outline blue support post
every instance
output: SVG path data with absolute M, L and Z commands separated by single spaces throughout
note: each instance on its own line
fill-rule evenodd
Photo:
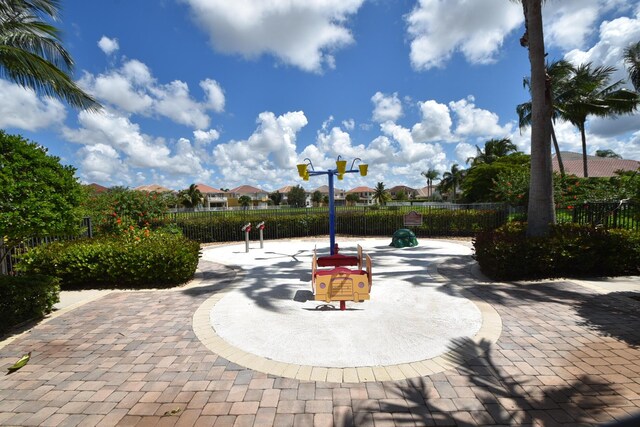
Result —
M 329 170 L 328 173 L 329 200 L 329 224 L 330 246 L 330 254 L 333 255 L 335 254 L 335 215 L 334 192 L 334 185 L 333 180 L 334 174 L 332 170 Z

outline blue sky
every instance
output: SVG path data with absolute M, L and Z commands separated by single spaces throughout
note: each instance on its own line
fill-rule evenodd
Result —
M 521 80 L 529 74 L 527 51 L 518 44 L 524 28 L 520 4 L 504 0 L 233 0 L 186 0 L 89 2 L 80 0 L 62 1 L 63 42 L 76 61 L 74 78 L 106 107 L 101 114 L 79 112 L 56 100 L 42 98 L 7 81 L 0 79 L 0 127 L 38 142 L 76 169 L 81 182 L 134 187 L 154 183 L 178 190 L 198 181 L 220 189 L 249 184 L 271 191 L 286 185 L 301 184 L 310 190 L 326 183 L 319 177 L 303 183 L 297 176 L 295 164 L 308 157 L 319 170 L 334 167 L 337 155 L 350 159 L 357 157 L 369 164 L 369 177 L 349 175 L 338 185 L 345 189 L 384 182 L 387 187 L 402 184 L 420 188 L 427 183 L 419 173 L 432 167 L 442 173 L 456 163 L 461 164 L 490 138 L 510 137 L 520 150 L 529 152 L 529 130 L 519 131 L 514 106 L 529 99 Z M 640 6 L 632 0 L 548 0 L 544 8 L 545 36 L 549 58 L 617 66 L 616 79 L 627 79 L 621 59 L 623 47 L 640 40 Z M 588 150 L 611 149 L 627 158 L 640 160 L 640 114 L 612 120 L 589 120 Z M 557 132 L 562 150 L 581 151 L 579 133 L 568 123 L 558 123 Z

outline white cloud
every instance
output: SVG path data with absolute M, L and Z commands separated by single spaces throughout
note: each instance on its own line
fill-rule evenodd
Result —
M 214 129 L 210 129 L 209 131 L 195 130 L 193 133 L 196 142 L 203 144 L 207 144 L 211 142 L 219 139 L 220 135 L 218 131 Z
M 219 113 L 224 111 L 225 103 L 225 98 L 224 93 L 221 87 L 217 81 L 209 79 L 200 82 L 200 85 L 207 95 L 207 99 L 209 107 L 214 111 Z
M 56 125 L 60 125 L 64 122 L 66 115 L 66 110 L 63 104 L 56 99 L 47 97 L 38 97 L 32 89 L 26 89 L 18 85 L 2 79 L 0 79 L 0 118 L 0 128 L 17 128 L 30 131 L 34 131 Z
M 197 129 L 204 129 L 210 126 L 210 117 L 207 113 L 208 109 L 219 113 L 224 111 L 225 101 L 224 91 L 217 81 L 208 78 L 199 83 L 205 94 L 205 100 L 201 102 L 194 99 L 191 95 L 187 83 L 179 80 L 175 80 L 167 84 L 159 84 L 152 74 L 147 65 L 137 60 L 133 59 L 124 62 L 121 67 L 112 69 L 103 74 L 93 75 L 87 72 L 80 81 L 80 85 L 88 91 L 96 96 L 99 100 L 127 113 L 138 114 L 146 116 L 153 116 L 158 115 L 166 117 L 177 123 Z
M 407 17 L 409 36 L 411 40 L 411 48 L 410 57 L 412 66 L 420 71 L 436 67 L 443 67 L 455 52 L 461 52 L 470 63 L 490 63 L 495 61 L 495 57 L 506 36 L 521 25 L 523 21 L 522 7 L 514 2 L 499 0 L 470 1 L 464 0 L 420 0 L 418 4 Z
M 474 105 L 474 97 L 470 96 L 465 99 L 450 102 L 449 107 L 457 118 L 457 125 L 455 129 L 455 134 L 460 136 L 484 138 L 499 137 L 503 137 L 511 133 L 513 128 L 513 124 L 508 124 L 504 126 L 499 125 L 499 119 L 498 115 L 490 111 L 478 108 Z
M 355 120 L 353 119 L 349 119 L 347 120 L 343 120 L 342 123 L 344 129 L 349 131 L 354 129 L 355 127 Z
M 258 127 L 247 140 L 233 141 L 217 145 L 213 150 L 215 162 L 227 183 L 245 184 L 249 183 L 256 184 L 267 182 L 275 184 L 287 182 L 286 177 L 293 177 L 297 158 L 296 149 L 296 135 L 308 123 L 306 117 L 302 111 L 284 113 L 277 117 L 271 112 L 262 112 L 257 119 Z
M 285 63 L 295 66 L 307 71 L 320 72 L 324 67 L 331 68 L 335 67 L 335 58 L 331 55 L 332 51 L 347 46 L 353 42 L 353 37 L 346 26 L 347 18 L 357 12 L 364 0 L 271 0 L 267 2 L 259 0 L 183 0 L 191 7 L 194 20 L 209 34 L 212 44 L 217 51 L 228 53 L 237 53 L 249 58 L 267 54 L 273 55 Z
M 151 88 L 151 92 L 156 98 L 155 107 L 155 111 L 160 114 L 173 120 L 174 122 L 200 129 L 208 127 L 210 122 L 210 117 L 206 114 L 204 105 L 194 100 L 190 97 L 189 90 L 187 83 L 177 80 L 168 84 Z
M 564 0 L 560 1 L 547 2 L 543 9 L 543 20 L 545 24 L 545 41 L 548 46 L 556 46 L 564 49 L 581 48 L 596 30 L 595 26 L 600 17 L 612 10 L 618 10 L 624 7 L 625 2 L 618 0 Z
M 462 142 L 457 144 L 454 151 L 455 155 L 455 161 L 465 169 L 467 160 L 471 157 L 475 157 L 477 153 L 476 147 L 467 143 Z
M 80 149 L 77 154 L 80 159 L 80 174 L 85 182 L 96 182 L 120 184 L 127 184 L 131 182 L 131 178 L 127 167 L 122 161 L 117 151 L 111 146 L 104 144 L 97 144 L 95 145 L 85 146 Z
M 190 143 L 187 139 L 181 139 L 176 143 L 173 151 L 163 138 L 154 138 L 141 132 L 139 126 L 132 122 L 128 118 L 106 110 L 101 114 L 93 114 L 83 111 L 77 116 L 81 127 L 77 129 L 63 128 L 63 136 L 69 141 L 85 145 L 80 154 L 86 156 L 91 153 L 92 158 L 103 158 L 107 157 L 113 159 L 121 158 L 124 163 L 133 168 L 150 168 L 163 171 L 173 175 L 211 175 L 202 164 L 202 156 Z M 80 172 L 89 177 L 93 173 L 94 169 L 84 169 Z M 97 162 L 88 162 L 87 167 L 94 167 Z M 94 173 L 102 173 L 99 167 Z M 92 148 L 86 147 L 100 147 L 100 149 Z
M 110 55 L 118 50 L 119 48 L 118 40 L 114 38 L 114 39 L 109 38 L 105 36 L 102 36 L 98 43 L 99 48 L 107 55 Z
M 635 17 L 622 17 L 609 21 L 602 22 L 599 29 L 599 38 L 596 44 L 587 50 L 573 49 L 565 55 L 566 59 L 577 65 L 589 62 L 591 62 L 596 66 L 601 65 L 617 67 L 617 72 L 612 75 L 612 81 L 623 80 L 627 80 L 627 73 L 623 66 L 622 58 L 624 49 L 631 44 L 640 40 L 640 6 Z
M 446 104 L 440 104 L 433 100 L 429 100 L 424 102 L 418 102 L 422 117 L 421 122 L 414 125 L 412 129 L 413 138 L 417 142 L 442 141 L 451 140 L 452 138 L 451 132 L 452 122 L 449 109 Z
M 388 121 L 392 121 L 394 122 L 400 118 L 403 114 L 402 105 L 397 93 L 390 95 L 386 95 L 380 92 L 376 92 L 372 97 L 371 100 L 374 104 L 373 117 L 372 117 L 375 122 L 382 123 Z

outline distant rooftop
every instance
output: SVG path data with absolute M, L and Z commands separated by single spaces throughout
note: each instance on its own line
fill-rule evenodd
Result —
M 640 167 L 640 162 L 635 160 L 631 160 L 599 157 L 595 156 L 587 156 L 587 167 L 589 177 L 611 177 L 616 176 L 616 171 L 637 171 Z M 582 154 L 569 152 L 561 152 L 562 160 L 566 175 L 574 175 L 578 177 L 584 177 Z M 553 172 L 560 172 L 557 157 L 554 155 L 552 159 Z
M 199 183 L 197 185 L 196 183 L 196 188 L 203 194 L 209 194 L 213 193 L 218 194 L 224 193 L 223 191 L 209 186 L 205 184 Z
M 163 193 L 166 192 L 172 192 L 174 191 L 170 189 L 157 184 L 149 184 L 151 185 L 146 185 L 140 186 L 135 188 L 136 191 L 153 192 Z

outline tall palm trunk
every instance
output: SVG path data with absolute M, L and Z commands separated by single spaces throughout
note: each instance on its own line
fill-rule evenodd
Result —
M 583 169 L 583 173 L 585 178 L 588 177 L 588 162 L 587 158 L 586 137 L 585 126 L 583 122 L 580 126 L 579 124 L 579 128 L 581 135 L 582 149 Z
M 554 127 L 553 122 L 551 122 L 550 127 L 551 135 L 554 146 L 554 147 L 556 154 L 556 158 L 557 158 L 560 171 L 561 177 L 565 178 L 565 171 L 559 148 L 559 147 Z
M 523 44 L 528 46 L 531 69 L 532 121 L 531 144 L 531 171 L 527 234 L 531 236 L 541 236 L 547 234 L 550 224 L 555 223 L 555 212 L 553 200 L 552 172 L 551 159 L 551 96 L 550 83 L 546 78 L 544 42 L 542 20 L 542 0 L 522 0 L 525 19 L 526 33 L 523 39 Z

